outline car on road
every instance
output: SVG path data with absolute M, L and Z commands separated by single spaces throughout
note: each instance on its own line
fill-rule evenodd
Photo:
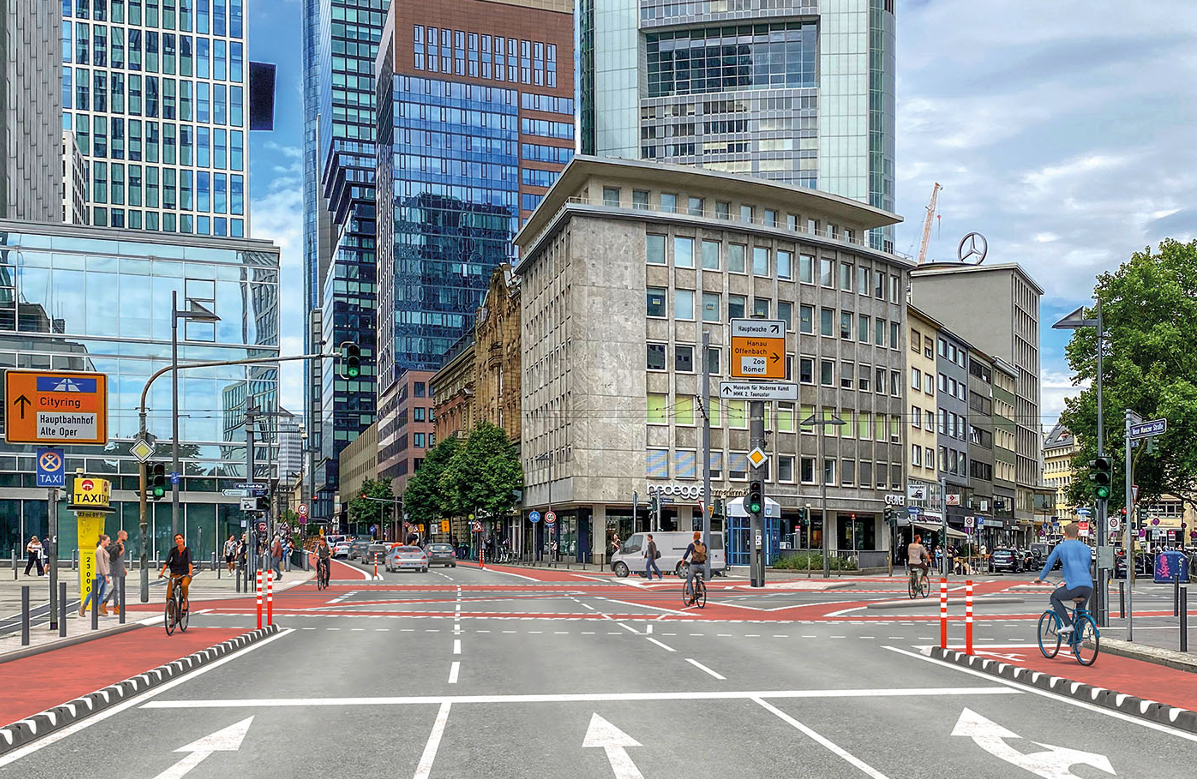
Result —
M 1136 576 L 1152 576 L 1154 573 L 1154 559 L 1150 554 L 1142 553 L 1135 554 L 1135 570 Z M 1124 553 L 1119 553 L 1115 562 L 1116 569 L 1115 578 L 1126 578 L 1126 558 Z
M 1023 570 L 1022 557 L 1017 550 L 1010 548 L 1000 548 L 994 550 L 990 556 L 990 569 L 995 572 L 1002 571 L 1007 571 L 1011 573 L 1018 573 Z
M 457 557 L 451 545 L 446 543 L 430 543 L 425 548 L 430 565 L 441 565 L 445 567 L 456 567 Z
M 661 556 L 657 561 L 658 568 L 664 573 L 672 572 L 682 577 L 686 576 L 687 564 L 682 562 L 682 558 L 693 537 L 692 531 L 680 532 L 662 532 L 652 533 Z M 629 537 L 623 544 L 619 552 L 612 555 L 611 560 L 612 569 L 618 577 L 627 577 L 631 572 L 642 576 L 645 569 L 644 548 L 647 543 L 646 533 L 636 533 Z M 712 533 L 709 554 L 708 566 L 713 574 L 726 572 L 727 564 L 723 538 L 721 534 Z
M 349 541 L 339 541 L 332 548 L 332 556 L 335 558 L 348 558 L 350 550 L 351 544 Z
M 390 547 L 389 545 L 384 543 L 374 542 L 369 545 L 365 554 L 362 559 L 366 564 L 373 564 L 375 561 L 383 563 Z
M 363 562 L 366 561 L 366 554 L 373 539 L 363 538 L 352 540 L 350 547 L 349 557 L 351 560 L 360 558 Z
M 415 546 L 396 546 L 391 548 L 387 555 L 385 566 L 386 572 L 393 572 L 407 569 L 425 572 L 429 571 L 429 559 L 425 551 Z

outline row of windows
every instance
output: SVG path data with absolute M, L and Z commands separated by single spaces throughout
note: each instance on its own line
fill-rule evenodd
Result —
M 195 32 L 241 38 L 244 32 L 244 0 L 62 0 L 62 16 L 67 19 L 72 18 L 120 24 L 141 25 L 171 30 L 191 31 L 194 23 Z
M 522 160 L 562 164 L 568 163 L 572 157 L 574 152 L 573 147 L 561 147 L 524 143 L 520 145 Z
M 955 379 L 947 376 L 942 373 L 938 373 L 938 382 L 940 392 L 945 393 L 960 400 L 966 400 L 966 386 L 964 382 L 959 382 Z
M 469 77 L 553 87 L 557 86 L 556 45 L 474 33 L 468 33 L 458 30 L 440 29 L 438 46 L 438 28 L 415 26 L 413 30 L 413 66 L 417 69 Z
M 574 126 L 572 122 L 556 122 L 535 119 L 523 118 L 521 122 L 521 133 L 525 135 L 534 135 L 562 139 L 572 139 L 574 134 Z
M 816 84 L 816 60 L 818 29 L 817 24 L 792 22 L 763 25 L 706 28 L 645 35 L 649 97 L 703 93 L 747 89 L 813 88 Z
M 528 186 L 545 187 L 551 187 L 560 174 L 560 171 L 552 171 L 527 168 L 523 168 L 521 172 L 521 183 Z
M 900 464 L 851 459 L 823 458 L 822 483 L 828 486 L 860 487 L 865 488 L 874 486 L 878 489 L 901 489 L 902 469 Z M 698 454 L 695 450 L 675 449 L 671 460 L 669 449 L 646 449 L 646 476 L 651 479 L 699 479 L 696 466 Z M 775 455 L 777 474 L 773 478 L 773 456 L 754 472 L 753 477 L 784 484 L 816 484 L 816 458 L 787 455 Z M 729 452 L 715 451 L 710 453 L 709 471 L 711 479 L 723 479 L 725 459 L 728 479 L 732 481 L 747 481 L 749 477 L 748 452 Z
M 677 395 L 673 404 L 668 404 L 669 396 L 662 393 L 647 393 L 647 425 L 695 426 L 703 423 L 703 413 L 709 414 L 712 428 L 748 429 L 748 401 L 726 401 L 711 397 L 707 406 L 703 408 L 700 397 Z M 826 437 L 897 442 L 900 434 L 900 415 L 875 414 L 865 411 L 855 411 L 844 409 L 837 411 L 828 408 L 823 411 L 823 432 Z M 765 404 L 764 418 L 766 431 L 815 435 L 818 424 L 813 405 L 779 402 Z M 836 424 L 838 418 L 846 424 Z
M 244 215 L 245 209 L 244 177 L 240 175 L 212 174 L 205 171 L 178 170 L 171 168 L 144 167 L 136 165 L 109 164 L 97 161 L 92 163 L 92 178 L 90 188 L 90 200 L 96 204 L 156 208 L 223 214 Z
M 64 21 L 62 25 L 62 60 L 64 64 L 91 65 L 100 68 L 184 76 L 240 83 L 244 81 L 244 44 L 233 41 L 156 32 L 88 24 Z
M 919 467 L 923 467 L 930 470 L 935 470 L 935 450 L 930 447 L 922 447 L 917 444 L 912 444 L 910 462 L 912 466 Z
M 64 110 L 91 111 L 170 120 L 195 121 L 204 124 L 244 127 L 244 92 L 243 87 L 154 77 L 122 74 L 63 68 L 62 101 Z
M 94 206 L 91 210 L 90 224 L 101 227 L 106 226 L 129 229 L 203 235 L 212 235 L 220 237 L 244 237 L 244 219 L 236 218 L 197 216 L 186 214 L 165 213 Z
M 521 96 L 521 107 L 526 110 L 532 110 L 551 113 L 558 113 L 573 116 L 574 110 L 574 100 L 571 98 L 525 92 Z
M 111 118 L 80 114 L 74 117 L 76 143 L 81 154 L 94 158 L 183 165 L 237 171 L 244 170 L 244 134 L 240 131 L 228 131 L 217 128 L 145 121 Z

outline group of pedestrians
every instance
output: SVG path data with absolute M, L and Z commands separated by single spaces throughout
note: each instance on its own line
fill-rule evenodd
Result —
M 24 573 L 28 577 L 32 568 L 36 565 L 37 573 L 39 577 L 45 575 L 47 555 L 47 548 L 40 542 L 38 537 L 35 534 L 28 543 L 26 547 L 28 558 L 27 566 Z
M 112 602 L 112 614 L 119 615 L 121 606 L 120 601 L 121 586 L 126 576 L 125 556 L 127 532 L 121 529 L 114 538 L 102 533 L 95 551 L 95 561 L 96 571 L 90 592 L 79 608 L 78 616 L 83 617 L 89 606 L 97 610 L 100 616 L 109 616 L 108 603 Z

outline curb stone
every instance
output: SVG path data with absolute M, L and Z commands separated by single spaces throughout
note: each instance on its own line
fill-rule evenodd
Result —
M 116 683 L 0 728 L 0 755 L 19 748 L 48 734 L 87 717 L 103 709 L 146 691 L 230 653 L 277 633 L 279 629 L 277 624 L 240 635 L 221 643 Z
M 929 652 L 931 657 L 1088 703 L 1112 709 L 1128 715 L 1193 733 L 1197 733 L 1197 712 L 1174 706 L 1036 671 L 953 650 L 944 650 L 934 646 Z M 4 743 L 0 741 L 0 751 Z

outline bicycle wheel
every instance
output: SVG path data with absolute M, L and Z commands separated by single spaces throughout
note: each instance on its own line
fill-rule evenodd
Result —
M 180 630 L 184 632 L 187 630 L 189 619 L 189 604 L 186 606 L 179 606 L 180 612 L 179 620 L 178 621 Z
M 926 575 L 920 577 L 920 585 L 921 597 L 925 599 L 929 596 L 931 590 L 930 581 Z
M 908 581 L 908 595 L 910 599 L 915 599 L 918 592 L 918 585 L 915 576 L 912 575 Z
M 693 603 L 693 591 L 689 582 L 688 582 L 683 585 L 682 595 L 682 599 L 684 607 L 690 607 Z
M 707 597 L 707 587 L 701 580 L 696 582 L 695 595 L 694 599 L 699 608 L 705 608 Z
M 1093 618 L 1087 614 L 1077 616 L 1074 622 L 1074 633 L 1070 643 L 1074 654 L 1078 662 L 1086 666 L 1092 665 L 1096 660 L 1100 650 L 1100 643 L 1099 632 Z
M 1048 610 L 1041 615 L 1038 626 L 1038 641 L 1041 652 L 1048 659 L 1054 658 L 1058 654 L 1061 643 L 1061 638 L 1058 632 L 1058 619 L 1054 611 Z
M 174 631 L 176 619 L 175 611 L 176 607 L 173 597 L 166 601 L 165 608 L 164 625 L 167 636 L 172 635 Z

